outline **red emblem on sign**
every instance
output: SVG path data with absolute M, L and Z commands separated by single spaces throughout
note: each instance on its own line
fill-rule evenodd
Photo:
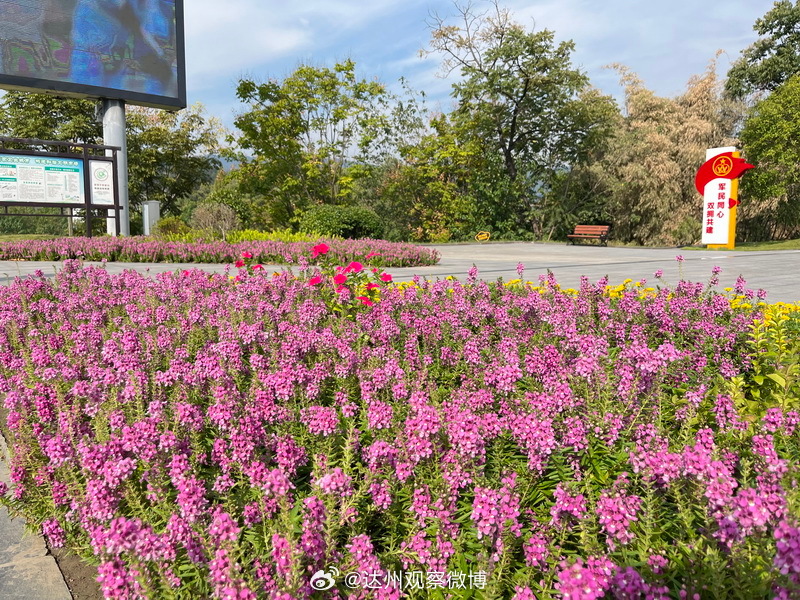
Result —
M 718 177 L 726 177 L 733 169 L 733 160 L 729 157 L 725 155 L 720 155 L 712 159 L 712 172 Z

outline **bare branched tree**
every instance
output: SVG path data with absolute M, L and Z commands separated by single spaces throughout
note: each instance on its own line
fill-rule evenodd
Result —
M 223 240 L 226 239 L 227 233 L 240 227 L 240 221 L 233 209 L 226 205 L 219 203 L 205 203 L 200 205 L 192 212 L 191 223 L 192 227 L 199 230 L 217 232 L 222 236 Z

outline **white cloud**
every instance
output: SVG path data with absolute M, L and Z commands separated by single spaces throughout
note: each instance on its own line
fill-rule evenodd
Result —
M 187 42 L 187 85 L 191 100 L 201 100 L 211 107 L 230 105 L 229 114 L 238 107 L 232 90 L 242 74 L 258 79 L 289 74 L 301 61 L 325 66 L 348 57 L 356 61 L 361 77 L 376 77 L 394 89 L 398 78 L 404 75 L 415 89 L 422 89 L 446 111 L 449 107 L 450 80 L 436 77 L 439 58 L 419 59 L 417 53 L 430 39 L 426 21 L 434 11 L 443 17 L 457 14 L 450 0 L 306 0 L 280 3 L 257 0 L 192 0 L 185 2 Z M 691 75 L 701 73 L 719 48 L 727 51 L 731 59 L 756 38 L 751 25 L 772 6 L 772 0 L 728 0 L 722 11 L 719 4 L 682 0 L 661 3 L 632 0 L 500 0 L 513 11 L 515 20 L 528 27 L 555 30 L 557 40 L 573 39 L 576 47 L 572 62 L 589 73 L 593 83 L 608 93 L 620 94 L 616 74 L 601 67 L 614 62 L 626 64 L 660 95 L 680 94 Z M 720 60 L 722 73 L 728 69 L 725 55 Z M 491 8 L 490 4 L 476 0 L 475 7 Z M 218 115 L 229 124 L 225 114 Z
M 310 45 L 312 38 L 310 30 L 297 19 L 277 19 L 271 15 L 274 11 L 264 4 L 247 0 L 228 0 L 224 2 L 225 10 L 220 10 L 221 3 L 216 0 L 194 0 L 185 7 L 187 58 L 187 86 L 199 89 L 208 88 L 214 80 L 235 77 L 242 72 L 262 65 L 266 59 L 273 60 L 289 56 Z

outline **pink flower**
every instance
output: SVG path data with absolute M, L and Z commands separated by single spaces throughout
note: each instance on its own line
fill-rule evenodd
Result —
M 354 273 L 358 273 L 362 271 L 364 267 L 360 262 L 353 261 L 345 268 L 344 273 L 352 272 Z
M 245 261 L 240 259 L 235 262 L 235 267 L 237 268 L 241 268 L 245 266 Z
M 316 258 L 317 256 L 326 254 L 329 250 L 329 246 L 323 243 L 320 243 L 312 248 L 312 258 Z
M 380 276 L 380 278 L 383 282 L 387 283 L 392 282 L 393 278 L 391 274 L 383 272 Z
M 369 306 L 373 306 L 374 304 L 375 303 L 368 298 L 364 296 L 359 296 L 355 298 L 358 299 L 364 305 Z
M 253 265 L 252 269 L 255 271 L 260 271 L 264 269 L 264 267 L 260 264 L 255 264 L 257 265 Z
M 371 258 L 375 256 L 380 256 L 380 253 L 374 251 L 367 254 L 365 258 L 367 259 Z
M 378 284 L 374 283 L 370 283 L 366 285 L 366 289 L 369 290 L 375 289 L 380 287 Z
M 315 286 L 321 283 L 322 281 L 322 277 L 318 275 L 313 277 L 308 281 L 308 285 L 311 286 Z
M 333 279 L 334 283 L 340 286 L 344 284 L 347 280 L 347 276 L 341 273 L 333 277 Z
M 242 253 L 242 258 L 247 259 L 249 259 L 253 257 L 252 253 L 246 251 Z

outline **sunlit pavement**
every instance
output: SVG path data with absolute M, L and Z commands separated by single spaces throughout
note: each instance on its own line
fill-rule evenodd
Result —
M 800 251 L 769 251 L 753 252 L 731 251 L 682 251 L 678 249 L 605 247 L 584 245 L 525 243 L 488 243 L 431 246 L 441 253 L 440 264 L 428 267 L 389 268 L 396 281 L 410 280 L 416 275 L 435 279 L 452 275 L 464 280 L 473 264 L 477 267 L 481 279 L 494 280 L 501 276 L 505 281 L 518 278 L 517 264 L 525 265 L 524 280 L 536 281 L 539 275 L 552 271 L 563 287 L 577 287 L 583 274 L 593 282 L 607 275 L 610 284 L 616 285 L 628 278 L 635 280 L 645 279 L 652 285 L 659 283 L 653 275 L 658 269 L 663 271 L 662 283 L 674 285 L 680 278 L 704 282 L 710 280 L 712 267 L 721 266 L 719 289 L 732 287 L 740 274 L 747 282 L 748 287 L 767 290 L 768 301 L 800 302 Z M 225 265 L 153 263 L 106 263 L 108 272 L 116 273 L 128 269 L 154 274 L 162 272 L 198 268 L 211 272 L 225 272 Z M 51 277 L 61 267 L 59 262 L 0 261 L 0 279 L 7 283 L 17 276 L 30 274 L 38 270 Z M 268 270 L 281 269 L 276 265 L 264 265 Z M 675 260 L 678 255 L 684 256 L 682 263 Z

